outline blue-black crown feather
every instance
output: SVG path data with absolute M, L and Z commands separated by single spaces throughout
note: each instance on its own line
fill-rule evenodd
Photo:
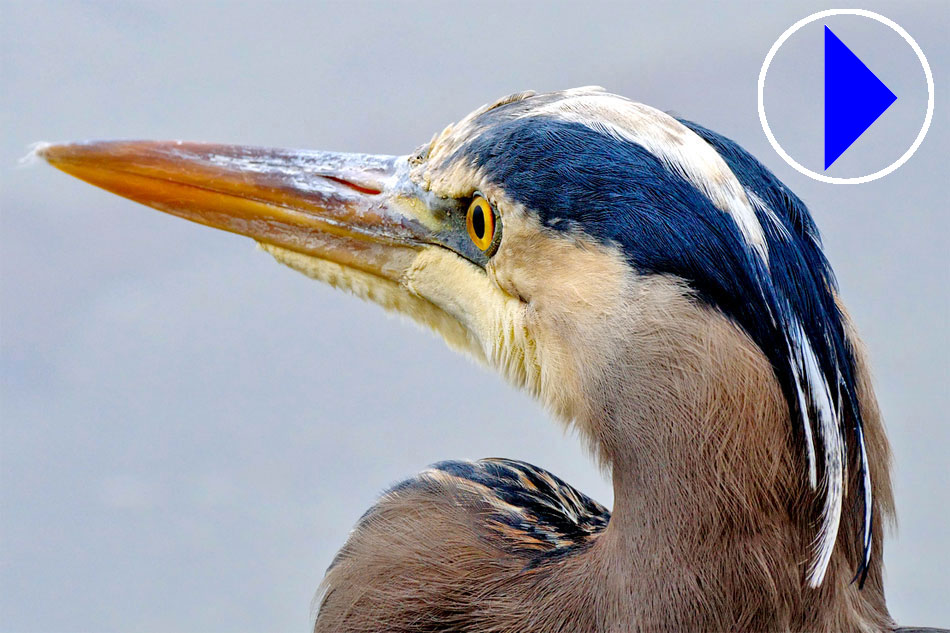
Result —
M 819 233 L 804 203 L 751 155 L 735 143 L 697 124 L 662 115 L 686 134 L 695 134 L 712 147 L 738 182 L 760 228 L 762 244 L 751 243 L 747 225 L 751 216 L 727 212 L 692 178 L 653 147 L 616 133 L 592 116 L 586 121 L 565 108 L 570 116 L 557 116 L 547 107 L 556 97 L 540 95 L 484 111 L 477 120 L 478 132 L 457 148 L 452 160 L 468 160 L 515 201 L 537 214 L 544 225 L 555 230 L 579 231 L 622 250 L 629 264 L 639 273 L 673 275 L 686 281 L 700 301 L 723 312 L 741 326 L 769 358 L 787 401 L 793 419 L 798 419 L 808 451 L 810 483 L 822 477 L 826 503 L 811 576 L 812 584 L 820 584 L 836 538 L 841 512 L 848 433 L 853 435 L 865 498 L 864 555 L 858 573 L 863 582 L 867 572 L 871 542 L 871 494 L 855 375 L 855 359 L 835 297 L 836 281 L 822 250 Z M 817 444 L 823 452 L 821 463 L 815 456 Z

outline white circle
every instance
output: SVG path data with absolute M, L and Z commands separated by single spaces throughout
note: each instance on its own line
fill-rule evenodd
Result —
M 934 108 L 934 82 L 930 66 L 922 50 L 913 38 L 899 25 L 882 15 L 864 9 L 831 9 L 812 14 L 798 21 L 785 31 L 772 46 L 763 63 L 758 80 L 758 114 L 764 131 L 770 143 L 775 150 L 789 165 L 802 174 L 819 181 L 834 184 L 860 184 L 870 182 L 890 174 L 906 162 L 914 154 L 921 144 L 931 124 Z M 835 15 L 856 15 L 872 19 L 887 26 L 899 34 L 914 50 L 924 70 L 928 88 L 928 106 L 923 125 L 910 148 L 898 159 L 888 166 L 876 172 L 864 176 L 847 178 L 834 177 L 812 171 L 796 161 L 781 147 L 769 126 L 764 107 L 764 92 L 766 73 L 776 53 L 783 43 L 794 33 L 811 22 Z

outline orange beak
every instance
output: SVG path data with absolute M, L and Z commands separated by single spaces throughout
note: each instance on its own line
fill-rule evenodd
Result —
M 261 242 L 338 263 L 396 281 L 422 246 L 433 243 L 438 228 L 427 218 L 425 201 L 428 196 L 408 179 L 408 160 L 404 157 L 289 150 L 181 142 L 111 141 L 40 146 L 35 153 L 57 168 L 87 182 L 150 207 L 206 225 L 254 238 Z

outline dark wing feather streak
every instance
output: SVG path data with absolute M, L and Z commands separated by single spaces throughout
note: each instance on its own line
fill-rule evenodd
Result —
M 607 509 L 546 470 L 521 461 L 499 458 L 490 458 L 474 461 L 446 461 L 435 464 L 412 479 L 397 486 L 431 485 L 433 479 L 443 484 L 451 482 L 479 509 L 486 528 L 513 552 L 521 555 L 544 554 L 560 554 L 588 544 L 608 523 L 611 514 Z

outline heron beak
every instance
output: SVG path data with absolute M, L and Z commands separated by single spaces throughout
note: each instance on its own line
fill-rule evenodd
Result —
M 89 183 L 148 206 L 199 223 L 253 238 L 266 245 L 329 261 L 388 280 L 398 281 L 434 231 L 433 221 L 427 218 L 427 206 L 419 202 L 424 193 L 408 180 L 408 162 L 405 157 L 290 150 L 182 142 L 127 141 L 44 145 L 36 153 L 59 169 Z
M 481 270 L 452 251 L 451 244 L 459 229 L 451 223 L 465 220 L 450 212 L 450 203 L 414 183 L 409 176 L 410 168 L 407 157 L 290 150 L 180 142 L 128 141 L 41 145 L 33 151 L 53 166 L 84 181 L 140 203 L 192 221 L 254 238 L 277 260 L 305 274 L 407 316 L 441 334 L 450 346 L 484 361 L 486 332 L 497 327 L 479 322 L 480 315 L 500 312 L 482 309 L 499 293 Z

